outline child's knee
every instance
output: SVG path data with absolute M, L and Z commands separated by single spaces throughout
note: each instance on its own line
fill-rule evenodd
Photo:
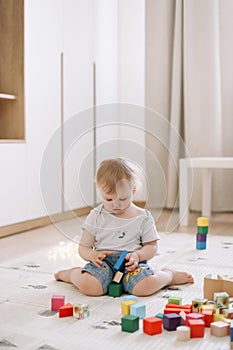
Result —
M 77 286 L 80 291 L 81 292 L 86 295 L 91 296 L 100 296 L 104 294 L 103 288 L 102 285 L 98 279 L 94 276 L 93 276 L 86 272 L 87 273 L 83 273 L 79 281 Z
M 132 290 L 132 294 L 136 296 L 148 296 L 153 294 L 156 290 L 155 281 L 154 277 L 150 276 L 147 277 L 140 281 L 136 284 L 135 285 Z M 158 289 L 159 291 L 159 288 Z

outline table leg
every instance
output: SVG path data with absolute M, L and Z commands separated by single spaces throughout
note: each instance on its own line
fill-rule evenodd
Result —
M 180 159 L 179 176 L 179 217 L 180 225 L 182 225 L 187 226 L 189 222 L 189 169 L 186 165 L 186 163 L 181 160 Z
M 202 169 L 202 216 L 204 216 L 209 217 L 211 214 L 211 198 L 212 180 L 212 172 L 210 168 L 204 168 L 206 169 Z

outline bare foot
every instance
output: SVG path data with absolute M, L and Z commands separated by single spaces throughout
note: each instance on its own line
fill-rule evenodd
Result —
M 172 281 L 171 281 L 170 285 L 177 285 L 189 283 L 194 283 L 194 280 L 192 275 L 187 273 L 188 272 L 176 271 L 169 269 L 164 269 L 164 271 L 168 271 L 172 273 L 173 275 Z
M 72 267 L 74 268 L 64 269 L 66 270 L 61 270 L 54 274 L 54 278 L 58 281 L 62 281 L 64 282 L 71 283 L 70 278 L 70 276 L 72 271 L 81 269 L 81 267 Z

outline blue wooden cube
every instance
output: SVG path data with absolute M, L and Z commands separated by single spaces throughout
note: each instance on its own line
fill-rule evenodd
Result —
M 169 314 L 164 314 L 163 317 L 163 328 L 169 331 L 172 331 L 176 330 L 177 327 L 180 326 L 181 322 L 181 316 L 175 313 L 171 313 Z
M 140 303 L 138 303 L 130 305 L 130 315 L 137 316 L 142 319 L 143 318 L 145 317 L 146 313 L 146 306 L 144 304 Z
M 230 328 L 230 337 L 232 343 L 233 341 L 233 321 L 231 321 Z
M 124 301 L 133 300 L 136 302 L 138 302 L 138 297 L 133 295 L 127 295 L 125 296 L 124 296 L 122 300 Z
M 204 242 L 196 241 L 196 249 L 201 250 L 207 249 L 206 248 L 206 242 Z

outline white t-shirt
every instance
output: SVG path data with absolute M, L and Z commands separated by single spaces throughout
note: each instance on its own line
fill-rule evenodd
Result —
M 110 213 L 103 208 L 103 203 L 92 210 L 81 227 L 95 237 L 94 246 L 96 250 L 106 250 L 121 251 L 123 250 L 134 251 L 141 248 L 143 243 L 150 242 L 150 241 L 159 240 L 159 236 L 155 224 L 154 220 L 151 214 L 148 210 L 144 209 L 141 215 L 128 219 L 124 218 L 120 218 Z M 80 242 L 82 245 L 82 237 Z

